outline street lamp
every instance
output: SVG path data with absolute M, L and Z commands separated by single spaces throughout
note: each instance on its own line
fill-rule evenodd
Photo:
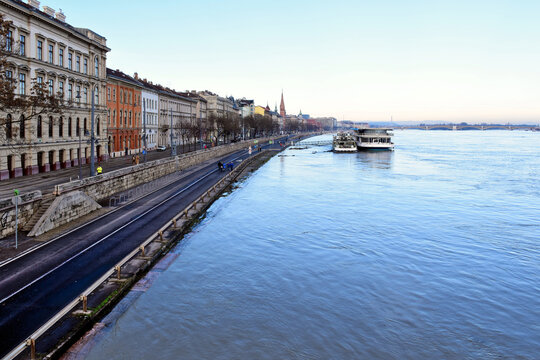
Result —
M 95 88 L 93 85 L 92 90 L 91 112 L 91 130 L 90 134 L 91 152 L 91 154 L 90 175 L 93 176 L 95 175 L 95 154 L 94 149 L 96 138 L 95 140 L 94 131 L 94 117 L 95 95 Z
M 81 157 L 82 153 L 81 140 L 81 130 L 80 123 L 78 120 L 77 125 L 77 131 L 79 135 L 79 152 L 78 156 L 79 174 L 79 180 L 83 179 L 82 178 L 82 170 Z M 79 104 L 81 98 L 80 91 L 77 91 L 77 92 L 76 99 L 77 97 Z
M 146 124 L 146 99 L 143 98 L 143 158 L 144 160 L 142 161 L 146 162 L 147 144 Z
M 177 152 L 175 151 L 177 150 L 176 147 L 173 142 L 173 123 L 172 112 L 172 108 L 170 108 L 170 134 L 171 152 L 171 157 L 172 157 L 176 156 Z

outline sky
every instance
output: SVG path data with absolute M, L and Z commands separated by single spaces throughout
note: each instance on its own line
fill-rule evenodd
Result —
M 281 1 L 230 0 L 150 1 L 124 0 L 104 1 L 42 0 L 40 4 L 62 9 L 71 25 L 88 28 L 107 38 L 108 47 L 107 66 L 132 75 L 135 71 L 142 77 L 177 90 L 209 90 L 224 96 L 255 99 L 256 104 L 279 108 L 282 88 L 287 113 L 302 113 L 314 116 L 334 116 L 340 120 L 371 121 L 407 121 L 540 123 L 540 0 L 472 0 L 362 1 L 329 0 Z

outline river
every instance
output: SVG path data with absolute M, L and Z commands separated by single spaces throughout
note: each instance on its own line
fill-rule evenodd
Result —
M 540 133 L 520 131 L 405 131 L 395 131 L 395 152 L 329 153 L 330 146 L 286 151 L 275 157 L 213 204 L 204 218 L 167 258 L 104 319 L 84 355 L 85 359 L 539 359 L 540 347 Z

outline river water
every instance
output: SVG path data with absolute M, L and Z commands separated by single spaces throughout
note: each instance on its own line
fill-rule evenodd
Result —
M 192 233 L 105 319 L 84 358 L 93 359 L 540 359 L 540 133 L 517 131 L 395 131 L 396 151 L 337 154 L 328 151 L 330 147 L 313 147 L 303 150 L 288 150 L 275 157 L 214 204 Z

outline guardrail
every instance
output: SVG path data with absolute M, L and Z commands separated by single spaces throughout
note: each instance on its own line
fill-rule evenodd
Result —
M 158 241 L 163 242 L 163 232 L 169 228 L 177 229 L 177 222 L 183 218 L 189 219 L 189 212 L 192 210 L 198 211 L 197 206 L 204 202 L 205 198 L 209 198 L 214 196 L 226 186 L 225 182 L 235 179 L 243 170 L 246 166 L 264 152 L 262 152 L 257 155 L 249 158 L 244 161 L 233 170 L 229 172 L 210 188 L 158 230 L 149 237 L 140 245 L 110 269 L 89 287 L 67 305 L 9 353 L 4 356 L 3 360 L 9 360 L 13 359 L 22 353 L 29 346 L 32 360 L 36 359 L 36 340 L 41 336 L 62 318 L 70 312 L 82 302 L 83 311 L 87 312 L 87 300 L 89 295 L 116 272 L 117 279 L 121 279 L 121 268 L 129 261 L 135 257 L 140 253 L 144 258 L 146 246 L 153 241 Z

